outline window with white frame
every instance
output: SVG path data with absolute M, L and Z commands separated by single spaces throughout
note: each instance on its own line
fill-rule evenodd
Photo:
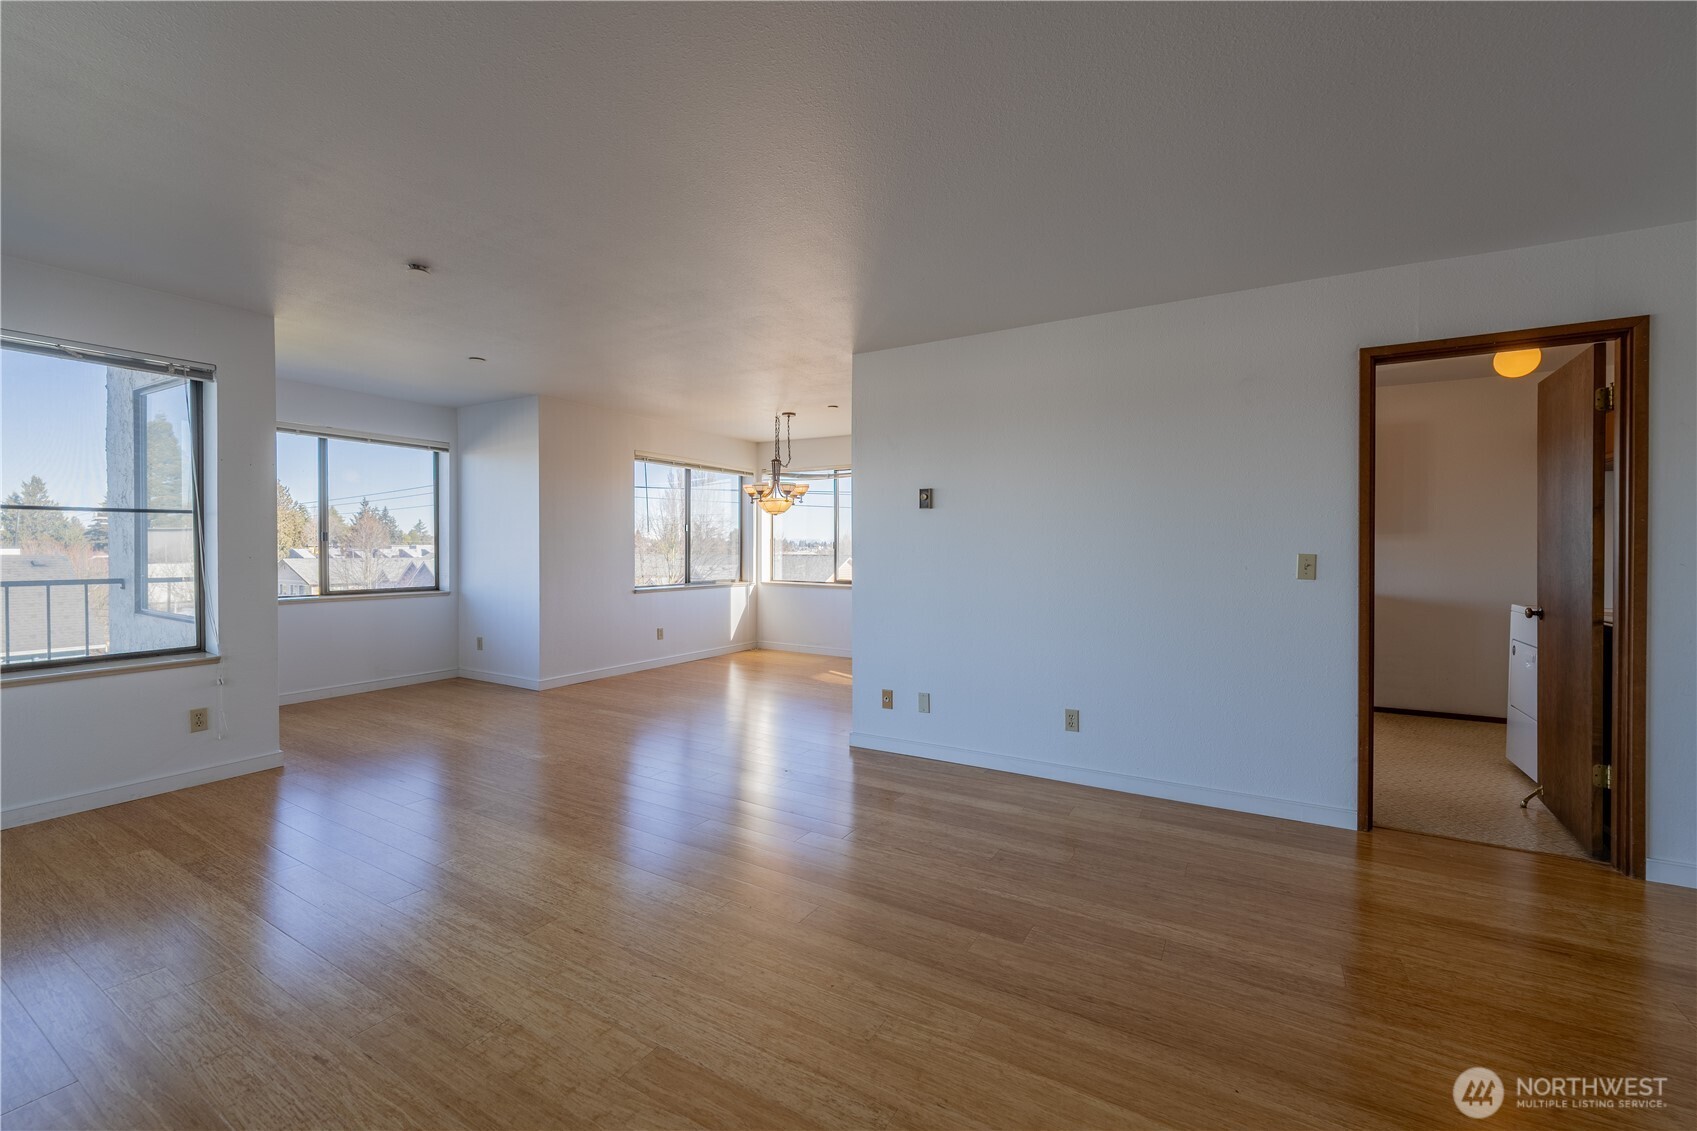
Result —
M 204 586 L 202 417 L 205 385 L 214 378 L 215 366 L 7 332 L 0 336 L 0 528 L 0 603 L 3 607 L 3 666 L 7 672 L 114 660 L 204 651 L 207 645 Z
M 743 540 L 744 474 L 736 471 L 639 458 L 634 459 L 634 583 L 635 589 L 732 583 L 743 580 Z
M 770 518 L 770 562 L 769 577 L 771 581 L 851 585 L 853 573 L 852 512 L 852 471 L 844 469 L 784 476 L 788 479 L 811 484 L 808 493 L 786 512 Z
M 442 446 L 280 426 L 277 435 L 277 597 L 300 598 L 355 594 L 433 591 L 441 589 L 440 522 Z

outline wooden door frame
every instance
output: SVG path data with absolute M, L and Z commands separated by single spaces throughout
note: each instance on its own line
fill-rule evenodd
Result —
M 1373 764 L 1376 439 L 1376 370 L 1379 365 L 1524 348 L 1613 342 L 1617 345 L 1615 387 L 1616 556 L 1613 633 L 1611 859 L 1615 869 L 1642 878 L 1645 869 L 1647 636 L 1649 316 L 1642 316 L 1360 349 L 1360 401 L 1358 681 L 1358 829 L 1368 832 L 1373 826 Z

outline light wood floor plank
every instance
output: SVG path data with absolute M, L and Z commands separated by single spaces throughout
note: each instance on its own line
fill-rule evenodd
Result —
M 1450 1084 L 1475 1063 L 1502 1074 L 1668 1075 L 1667 1107 L 1630 1113 L 1634 1128 L 1697 1126 L 1697 895 L 1627 880 L 1593 864 L 1385 831 L 1362 835 L 849 748 L 847 661 L 755 651 L 537 694 L 456 680 L 284 708 L 285 768 L 8 831 L 1 838 L 4 1127 L 1191 1128 L 1456 1126 Z M 1621 1112 L 1498 1113 L 1502 1125 L 1620 1126 Z
M 8 986 L 0 982 L 0 1105 L 9 1110 L 35 1101 L 76 1082 L 74 1075 Z

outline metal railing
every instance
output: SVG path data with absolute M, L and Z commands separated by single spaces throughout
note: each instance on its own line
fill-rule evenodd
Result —
M 4 662 L 8 664 L 12 661 L 12 589 L 40 587 L 44 589 L 45 615 L 45 646 L 42 659 L 55 659 L 52 640 L 53 630 L 53 589 L 57 586 L 77 587 L 81 588 L 84 620 L 83 644 L 81 652 L 67 652 L 67 656 L 93 656 L 91 634 L 90 588 L 96 585 L 126 587 L 126 578 L 97 578 L 93 579 L 37 579 L 0 581 L 0 600 L 3 604 L 3 638 Z
M 110 641 L 97 653 L 93 639 L 93 612 L 87 595 L 94 586 L 117 586 L 120 590 L 129 588 L 130 577 L 32 577 L 15 581 L 0 581 L 0 603 L 3 607 L 3 650 L 7 667 L 12 663 L 12 589 L 40 588 L 44 599 L 42 625 L 46 639 L 41 649 L 19 649 L 19 656 L 33 657 L 31 662 L 61 661 L 105 653 L 110 647 Z M 53 652 L 53 586 L 79 586 L 83 592 L 83 645 Z M 165 586 L 166 608 L 139 608 L 139 612 L 159 616 L 174 616 L 180 620 L 193 620 L 193 613 L 177 613 L 176 586 L 193 581 L 193 577 L 136 577 L 145 586 Z M 195 599 L 187 598 L 192 611 Z
M 192 583 L 193 577 L 159 577 L 149 576 L 136 579 L 143 583 L 148 595 L 140 611 L 153 614 L 188 619 L 192 619 L 192 614 L 196 600 L 192 594 L 185 599 L 190 614 L 179 613 L 178 584 Z M 154 605 L 152 595 L 153 587 L 163 585 L 165 589 L 165 603 L 163 608 Z

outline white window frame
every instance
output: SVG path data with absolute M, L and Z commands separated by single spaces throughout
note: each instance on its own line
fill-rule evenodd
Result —
M 138 502 L 148 485 L 147 468 L 149 458 L 147 421 L 144 406 L 149 395 L 179 384 L 187 384 L 191 429 L 194 433 L 193 465 L 195 504 L 192 508 L 192 522 L 196 562 L 203 560 L 202 540 L 204 534 L 198 500 L 202 464 L 201 419 L 201 391 L 195 383 L 183 378 L 162 377 L 156 383 L 133 390 L 132 394 L 134 438 L 134 472 Z M 152 607 L 151 587 L 155 582 L 148 573 L 148 527 L 138 531 L 135 548 L 137 585 L 134 600 L 137 614 L 181 621 L 198 619 L 204 596 L 203 582 L 196 578 L 196 614 L 188 617 L 168 605 L 163 609 Z M 149 513 L 174 513 L 169 510 L 149 509 Z M 204 642 L 204 625 L 199 631 Z

